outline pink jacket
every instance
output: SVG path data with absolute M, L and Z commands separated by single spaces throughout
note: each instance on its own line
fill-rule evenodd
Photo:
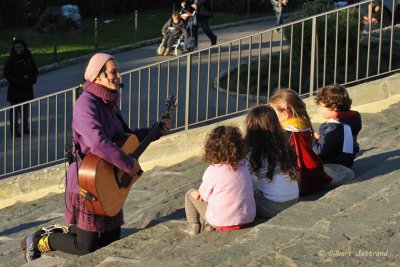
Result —
M 226 226 L 241 225 L 250 223 L 254 220 L 256 213 L 256 209 L 253 190 L 252 179 L 248 167 L 241 161 L 237 171 L 233 171 L 231 167 L 226 164 L 212 165 L 207 168 L 203 176 L 201 185 L 199 189 L 200 194 L 203 200 L 208 203 L 206 214 L 206 218 L 209 223 L 214 226 Z

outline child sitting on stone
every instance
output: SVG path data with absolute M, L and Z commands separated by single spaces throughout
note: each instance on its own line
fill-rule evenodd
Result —
M 257 216 L 269 219 L 298 202 L 299 194 L 297 164 L 297 160 L 295 152 L 290 146 L 284 130 L 281 126 L 279 121 L 275 112 L 271 107 L 263 105 L 256 107 L 249 111 L 246 118 L 246 132 L 245 141 L 249 149 L 246 159 L 251 171 L 257 176 L 257 187 L 255 194 Z
M 313 149 L 323 161 L 325 170 L 333 179 L 327 187 L 335 187 L 340 185 L 355 177 L 354 171 L 350 169 L 359 150 L 359 146 L 357 142 L 357 136 L 362 126 L 361 117 L 358 112 L 350 110 L 352 101 L 350 98 L 346 89 L 339 85 L 330 85 L 319 90 L 315 99 L 320 108 L 320 112 L 327 121 L 319 127 L 319 132 L 314 133 Z
M 352 101 L 347 91 L 344 87 L 334 84 L 336 85 L 330 85 L 318 90 L 315 100 L 316 104 L 319 106 L 321 114 L 327 121 L 319 126 L 319 132 L 314 134 L 316 140 L 313 143 L 313 149 L 325 163 L 329 163 L 340 164 L 350 168 L 353 164 L 356 156 L 359 151 L 359 146 L 357 142 L 357 136 L 363 126 L 359 112 L 351 110 Z
M 238 230 L 245 227 L 255 219 L 256 211 L 251 174 L 245 162 L 244 142 L 238 127 L 223 126 L 219 126 L 209 133 L 204 146 L 203 160 L 211 165 L 205 171 L 199 189 L 190 189 L 185 196 L 185 210 L 188 223 L 181 230 L 190 236 L 200 233 L 202 227 L 204 231 L 210 231 L 215 229 L 222 230 Z
M 332 181 L 332 177 L 325 172 L 323 162 L 313 150 L 312 143 L 313 135 L 313 131 L 310 118 L 307 112 L 306 105 L 298 93 L 290 89 L 277 89 L 270 99 L 270 105 L 275 111 L 282 126 L 289 137 L 289 143 L 296 152 L 299 174 L 299 189 L 301 194 L 308 194 L 316 192 L 322 189 Z

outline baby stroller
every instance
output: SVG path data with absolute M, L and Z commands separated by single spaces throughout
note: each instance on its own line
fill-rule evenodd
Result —
M 192 14 L 183 8 L 179 13 L 181 18 L 184 22 L 186 28 L 189 34 L 189 37 L 185 39 L 182 33 L 178 36 L 176 36 L 176 39 L 172 47 L 172 52 L 174 56 L 179 56 L 185 53 L 193 51 L 196 49 L 195 42 L 193 35 L 193 28 L 197 24 L 196 9 Z M 164 38 L 159 46 L 156 51 L 157 55 L 161 55 L 164 50 L 163 44 L 164 42 Z M 173 27 L 169 27 L 170 32 L 176 29 Z

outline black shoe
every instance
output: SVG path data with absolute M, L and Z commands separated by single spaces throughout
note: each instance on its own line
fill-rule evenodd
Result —
M 25 135 L 29 135 L 31 131 L 29 130 L 31 129 L 27 129 L 23 130 L 23 132 Z
M 21 137 L 21 133 L 19 132 L 15 132 L 15 137 Z
M 37 239 L 36 236 L 37 232 L 34 233 L 29 235 L 28 235 L 23 239 L 21 241 L 21 248 L 24 252 L 24 258 L 26 262 L 30 262 L 36 259 L 41 257 L 41 253 L 40 252 L 37 248 L 37 244 L 35 244 Z
M 216 37 L 211 40 L 211 44 L 212 46 L 216 44 L 217 42 L 217 36 L 214 36 Z

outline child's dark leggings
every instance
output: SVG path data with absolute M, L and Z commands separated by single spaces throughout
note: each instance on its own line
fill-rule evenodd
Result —
M 171 34 L 172 33 L 169 33 L 165 34 L 165 36 L 163 46 L 169 49 L 170 50 L 172 50 L 172 47 L 174 43 L 175 39 L 175 35 Z
M 55 233 L 49 236 L 49 243 L 52 250 L 57 250 L 71 254 L 78 255 L 84 255 L 92 252 L 101 247 L 103 247 L 115 241 L 120 239 L 121 232 L 121 228 L 119 227 L 113 230 L 101 233 L 97 232 L 92 232 L 83 230 L 73 225 L 70 229 L 69 233 L 64 234 L 60 233 Z

